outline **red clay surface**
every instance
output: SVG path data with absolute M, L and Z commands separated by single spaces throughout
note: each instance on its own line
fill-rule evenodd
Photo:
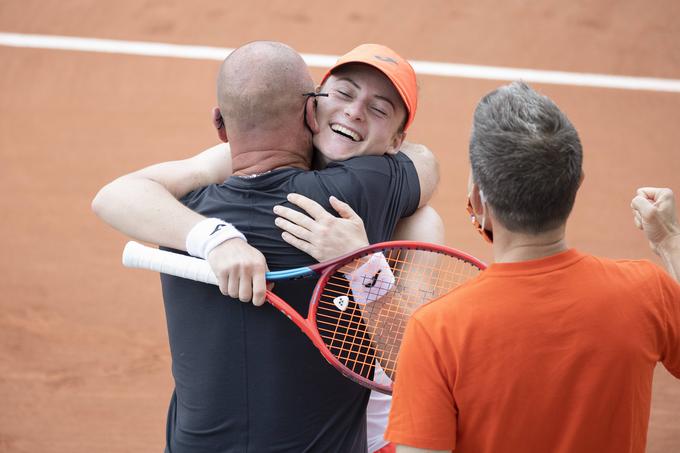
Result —
M 126 239 L 97 220 L 88 207 L 98 188 L 119 175 L 156 161 L 186 157 L 216 142 L 210 122 L 217 62 L 0 47 L 0 175 L 3 260 L 0 264 L 0 396 L 4 410 L 0 412 L 0 452 L 160 452 L 164 443 L 165 412 L 172 386 L 164 316 L 157 275 L 122 269 L 119 257 Z M 0 31 L 138 40 L 232 47 L 257 39 L 281 40 L 306 53 L 340 54 L 361 42 L 385 42 L 409 59 L 680 79 L 680 4 L 672 0 L 644 4 L 636 1 L 548 1 L 537 5 L 517 0 L 504 2 L 394 1 L 299 2 L 258 0 L 244 3 L 159 1 L 132 2 L 4 0 L 0 5 Z M 680 194 L 679 114 L 680 94 L 544 85 L 534 85 L 557 102 L 577 126 L 585 148 L 585 177 L 568 230 L 569 245 L 604 256 L 655 259 L 640 233 L 634 230 L 628 205 L 636 187 L 643 185 L 669 186 Z M 443 179 L 433 202 L 446 221 L 448 243 L 488 261 L 491 253 L 470 227 L 464 208 L 467 167 L 466 151 L 472 111 L 478 98 L 502 82 L 421 76 L 420 107 L 409 139 L 427 144 L 440 158 Z M 680 383 L 659 367 L 655 378 L 648 452 L 680 452 Z

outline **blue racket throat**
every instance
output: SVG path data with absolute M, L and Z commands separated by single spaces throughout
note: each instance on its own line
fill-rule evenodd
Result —
M 271 272 L 267 272 L 265 277 L 267 281 L 277 281 L 300 278 L 308 277 L 318 275 L 318 273 L 308 267 L 302 267 L 300 268 Z

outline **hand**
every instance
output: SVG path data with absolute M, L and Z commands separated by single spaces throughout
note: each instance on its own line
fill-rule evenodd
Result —
M 332 195 L 329 200 L 331 205 L 342 217 L 336 217 L 325 210 L 321 205 L 310 199 L 298 194 L 288 194 L 288 201 L 303 209 L 308 215 L 283 206 L 274 206 L 274 212 L 279 216 L 275 220 L 276 225 L 283 229 L 282 237 L 286 242 L 310 255 L 319 261 L 325 261 L 346 254 L 369 244 L 362 220 L 349 206 Z
M 207 260 L 218 280 L 221 293 L 248 303 L 251 299 L 254 306 L 261 306 L 265 300 L 265 291 L 267 287 L 265 275 L 268 269 L 265 258 L 262 253 L 241 239 L 235 238 L 226 241 L 216 247 L 208 253 Z
M 637 190 L 637 194 L 633 199 L 631 203 L 631 207 L 633 211 L 635 225 L 644 232 L 648 240 L 653 251 L 658 254 L 660 253 L 660 247 L 671 238 L 676 237 L 680 237 L 680 225 L 678 222 L 673 192 L 667 188 L 661 188 L 645 187 Z

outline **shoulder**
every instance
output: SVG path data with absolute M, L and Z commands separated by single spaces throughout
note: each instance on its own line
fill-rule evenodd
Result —
M 345 161 L 335 162 L 330 163 L 326 169 L 320 172 L 340 172 L 348 170 L 355 171 L 363 171 L 375 173 L 380 173 L 392 171 L 416 170 L 413 163 L 404 153 L 400 152 L 393 155 L 378 155 L 354 157 Z
M 590 267 L 594 267 L 599 268 L 606 272 L 610 273 L 614 277 L 623 281 L 636 282 L 644 282 L 666 273 L 660 267 L 648 260 L 616 259 L 605 258 L 592 255 L 586 255 L 586 261 Z
M 643 302 L 655 304 L 662 300 L 680 302 L 680 285 L 666 271 L 656 264 L 648 260 L 612 259 L 587 255 L 589 266 L 581 271 L 597 277 L 599 287 L 605 287 L 616 288 L 620 293 L 628 295 L 639 302 Z
M 367 156 L 356 157 L 340 162 L 332 162 L 325 169 L 306 172 L 297 176 L 296 185 L 303 187 L 321 187 L 333 194 L 356 193 L 366 194 L 371 192 L 375 197 L 380 197 L 395 193 L 395 188 L 402 187 L 405 193 L 418 195 L 418 177 L 412 162 L 404 155 L 400 153 L 395 155 Z
M 378 196 L 386 196 L 397 197 L 397 194 L 408 195 L 417 200 L 420 195 L 418 179 L 418 174 L 412 162 L 402 152 L 395 155 L 365 156 L 352 158 L 345 161 L 332 163 L 325 169 L 313 172 L 310 177 L 314 178 L 319 182 L 330 187 L 345 187 L 351 191 L 360 191 Z

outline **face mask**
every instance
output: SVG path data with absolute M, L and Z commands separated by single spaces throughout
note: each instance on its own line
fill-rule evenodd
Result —
M 478 221 L 476 216 L 470 199 L 471 193 L 467 197 L 467 211 L 470 216 L 473 226 L 486 242 L 493 243 L 493 232 L 484 228 L 485 218 L 482 219 L 482 224 Z M 483 194 L 480 189 L 480 197 L 483 204 L 485 201 Z

